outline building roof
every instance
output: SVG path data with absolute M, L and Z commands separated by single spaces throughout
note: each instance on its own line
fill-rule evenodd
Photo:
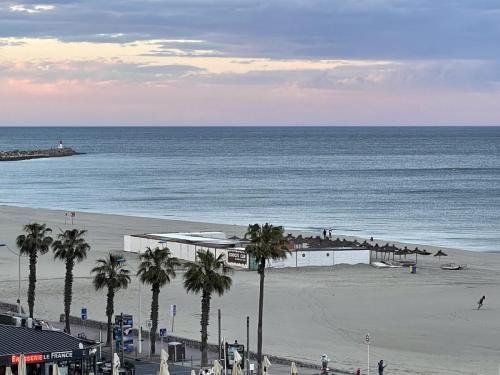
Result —
M 310 247 L 306 248 L 296 248 L 291 251 L 302 252 L 330 252 L 349 251 L 365 251 L 370 250 L 370 249 L 362 247 L 318 247 L 320 248 L 314 247 Z
M 65 351 L 81 349 L 80 344 L 85 345 L 83 346 L 88 348 L 89 344 L 61 331 L 39 330 L 28 328 L 5 325 L 0 325 L 0 356 L 18 354 L 52 352 Z
M 245 241 L 240 239 L 233 239 L 219 238 L 226 235 L 222 232 L 199 232 L 195 233 L 156 233 L 133 235 L 131 236 L 136 237 L 147 238 L 167 242 L 167 247 L 169 242 L 173 242 L 189 244 L 211 248 L 225 248 L 238 247 Z

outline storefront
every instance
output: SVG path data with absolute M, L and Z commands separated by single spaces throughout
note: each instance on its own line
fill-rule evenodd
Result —
M 13 326 L 0 325 L 0 375 L 5 375 L 6 369 L 10 367 L 14 375 L 18 375 L 18 365 L 21 354 L 24 355 L 28 375 L 51 375 L 52 364 L 58 364 L 60 375 L 89 375 L 95 373 L 96 363 L 96 353 L 99 344 L 73 337 L 61 331 L 40 330 Z

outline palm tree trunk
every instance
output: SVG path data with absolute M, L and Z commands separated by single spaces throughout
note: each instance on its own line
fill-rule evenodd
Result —
M 201 352 L 201 366 L 204 367 L 208 366 L 208 353 L 207 351 L 208 333 L 209 318 L 211 294 L 203 290 L 202 297 L 202 301 L 201 326 L 201 344 L 200 348 Z
M 264 292 L 265 263 L 265 259 L 261 259 L 258 272 L 260 276 L 259 301 L 258 323 L 257 342 L 257 359 L 258 363 L 257 374 L 262 375 L 262 332 L 263 314 Z
M 111 346 L 112 342 L 112 319 L 114 311 L 114 289 L 109 287 L 108 286 L 107 301 L 106 309 L 107 321 L 107 335 L 106 344 L 107 346 Z
M 72 298 L 73 273 L 74 263 L 74 259 L 71 258 L 66 260 L 66 272 L 65 276 L 64 299 L 64 303 L 65 325 L 66 333 L 70 334 L 70 313 Z
M 33 319 L 34 309 L 35 296 L 36 274 L 37 253 L 38 252 L 34 251 L 30 253 L 29 260 L 30 264 L 29 265 L 30 274 L 29 272 L 29 284 L 27 296 L 28 301 L 29 313 L 29 317 Z
M 156 334 L 158 326 L 158 319 L 159 301 L 159 297 L 160 287 L 161 286 L 154 284 L 152 288 L 152 292 L 151 315 L 152 326 L 150 334 L 150 342 L 151 354 L 154 355 L 155 353 Z

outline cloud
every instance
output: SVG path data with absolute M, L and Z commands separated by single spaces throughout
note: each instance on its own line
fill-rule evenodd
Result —
M 151 39 L 203 40 L 208 46 L 199 50 L 212 50 L 224 56 L 268 58 L 375 59 L 500 59 L 500 50 L 497 45 L 500 38 L 500 4 L 495 0 L 302 0 L 222 0 L 218 1 L 188 0 L 145 1 L 133 0 L 91 0 L 69 1 L 51 1 L 52 6 L 57 6 L 57 11 L 36 19 L 16 16 L 11 12 L 0 12 L 0 37 L 51 37 L 69 41 L 94 41 L 100 37 L 118 35 L 121 42 L 130 42 Z M 37 5 L 28 1 L 22 9 L 34 9 Z
M 112 62 L 80 61 L 70 61 L 53 63 L 40 61 L 36 63 L 32 62 L 16 63 L 0 63 L 0 79 L 13 80 L 17 82 L 29 82 L 33 87 L 37 84 L 43 85 L 64 82 L 83 82 L 96 84 L 114 82 L 119 82 L 123 84 L 162 84 L 183 79 L 192 74 L 200 74 L 203 69 L 187 65 L 148 65 Z
M 10 11 L 13 12 L 22 12 L 30 14 L 39 13 L 54 10 L 56 6 L 52 5 L 47 5 L 41 4 L 31 5 L 15 4 L 17 5 L 13 5 L 9 6 Z
M 146 101 L 157 102 L 157 95 L 173 96 L 169 103 L 175 110 L 172 119 L 183 120 L 182 110 L 189 111 L 188 106 L 200 107 L 200 114 L 185 115 L 188 122 L 215 118 L 223 111 L 227 121 L 244 117 L 248 120 L 295 121 L 310 119 L 326 124 L 329 118 L 349 123 L 348 110 L 360 122 L 365 114 L 389 122 L 392 108 L 394 113 L 405 110 L 416 119 L 431 120 L 433 113 L 416 113 L 414 107 L 435 111 L 435 118 L 445 121 L 446 110 L 454 111 L 451 98 L 455 98 L 463 119 L 472 119 L 464 113 L 466 107 L 481 120 L 490 121 L 496 115 L 500 88 L 500 3 L 496 0 L 165 0 L 50 0 L 42 5 L 36 0 L 24 0 L 20 3 L 0 0 L 0 88 L 4 83 L 4 103 L 18 109 L 23 106 L 7 96 L 8 86 L 19 100 L 43 93 L 53 96 L 64 95 L 83 111 L 91 110 L 75 101 L 90 100 L 99 114 L 105 112 L 100 102 L 112 105 L 117 101 L 137 99 L 133 94 L 125 95 L 119 90 L 131 90 L 145 95 L 141 108 L 148 113 L 157 113 L 157 119 L 168 120 L 168 113 L 152 109 Z M 448 103 L 440 109 L 431 99 L 441 101 Z M 140 107 L 133 115 L 140 119 Z M 93 94 L 102 100 L 94 103 Z M 457 119 L 451 112 L 447 119 Z M 358 114 L 360 106 L 366 113 Z M 402 113 L 394 118 L 404 118 Z

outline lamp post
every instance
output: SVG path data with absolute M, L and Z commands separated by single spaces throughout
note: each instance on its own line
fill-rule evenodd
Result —
M 17 301 L 18 309 L 18 313 L 21 314 L 21 254 L 20 252 L 16 252 L 11 249 L 4 243 L 0 243 L 0 247 L 5 247 L 12 253 L 18 256 L 18 297 Z
M 365 340 L 367 345 L 367 374 L 369 375 L 370 373 L 370 333 L 366 334 Z

